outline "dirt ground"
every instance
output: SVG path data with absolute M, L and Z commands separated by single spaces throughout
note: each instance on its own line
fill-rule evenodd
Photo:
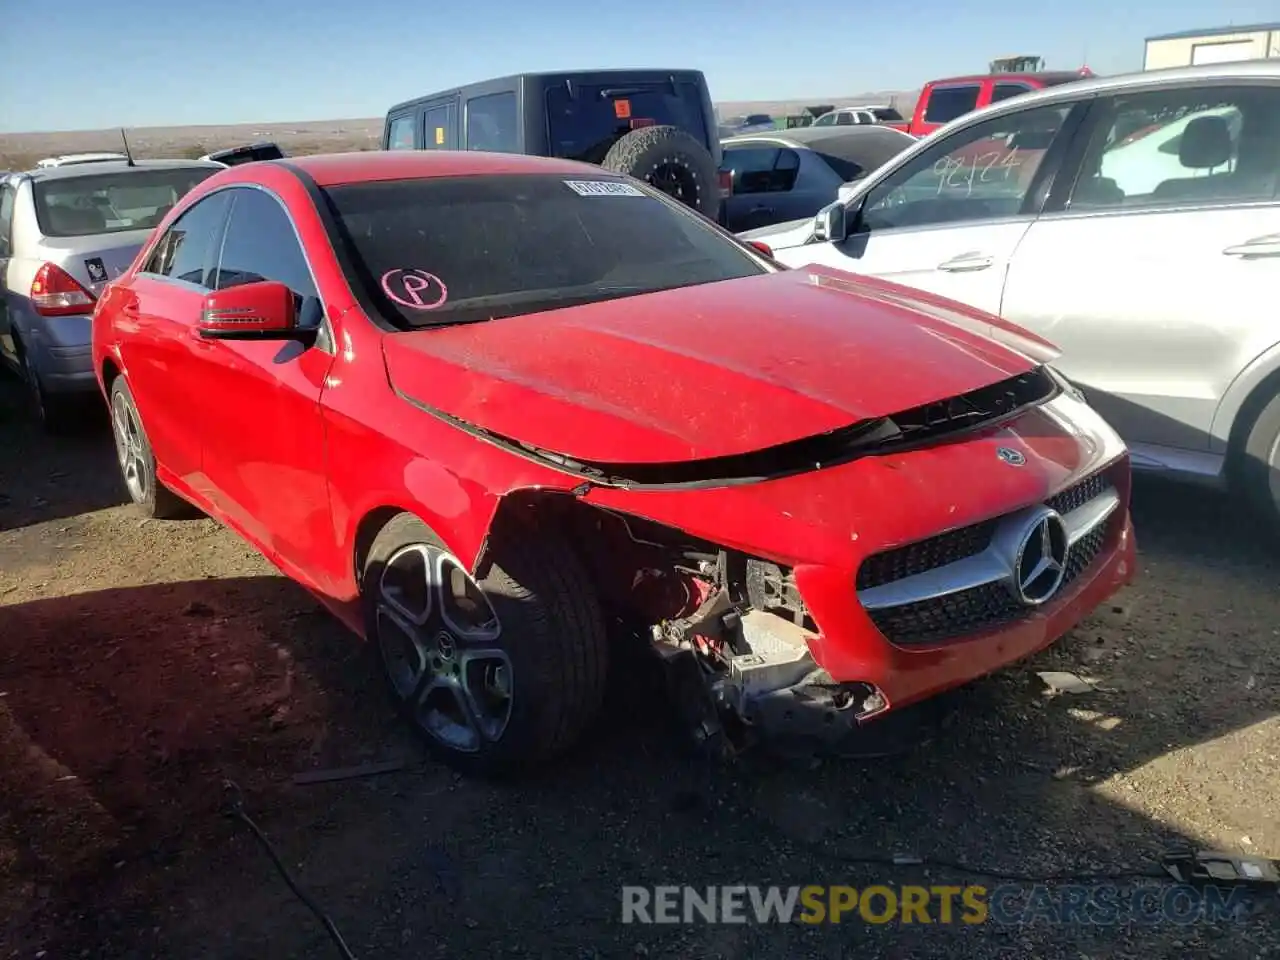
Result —
M 358 957 L 879 957 L 1078 958 L 1178 956 L 1252 958 L 1280 956 L 1280 903 L 1273 893 L 1251 899 L 1232 920 L 1186 926 L 916 925 L 623 925 L 621 885 L 972 883 L 960 866 L 1024 873 L 1148 871 L 1165 846 L 1180 841 L 1280 858 L 1280 562 L 1247 517 L 1214 493 L 1142 483 L 1135 500 L 1141 580 L 1049 653 L 965 690 L 953 721 L 932 741 L 897 759 L 813 765 L 754 759 L 717 769 L 683 756 L 665 735 L 649 692 L 621 690 L 591 741 L 569 761 L 535 782 L 505 787 L 463 781 L 428 761 L 390 712 L 369 653 L 302 592 L 214 521 L 144 522 L 123 503 L 105 422 L 90 421 L 81 436 L 50 442 L 26 421 L 15 385 L 0 377 L 0 957 L 324 958 L 338 954 L 241 825 L 219 814 L 224 778 L 239 783 L 247 806 L 305 887 L 325 906 Z M 401 772 L 331 783 L 295 785 L 297 772 L 401 760 Z M 1092 694 L 1047 696 L 1036 670 L 1065 669 L 1097 681 Z M 907 852 L 944 865 L 891 867 L 865 861 Z

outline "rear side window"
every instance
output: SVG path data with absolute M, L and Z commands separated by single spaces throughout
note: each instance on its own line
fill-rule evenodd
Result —
M 13 213 L 16 191 L 15 187 L 10 183 L 4 183 L 0 188 L 0 256 L 11 256 L 11 236 Z
M 515 93 L 506 92 L 469 99 L 466 106 L 466 129 L 467 149 L 476 151 L 515 153 L 519 151 L 518 113 Z
M 1006 100 L 1024 93 L 1030 92 L 1031 88 L 1025 84 L 1017 83 L 996 83 L 993 88 L 991 99 L 992 103 Z
M 1229 204 L 1273 199 L 1280 184 L 1280 88 L 1263 86 L 1199 88 L 1143 92 L 1099 100 L 1110 121 L 1100 125 L 1081 164 L 1081 174 L 1070 201 L 1073 208 L 1137 208 L 1176 204 Z
M 452 102 L 427 107 L 424 117 L 424 148 L 430 150 L 452 150 L 457 148 L 455 131 L 456 107 Z
M 926 123 L 947 123 L 976 109 L 980 91 L 980 84 L 935 87 L 931 90 L 924 117 Z
M 573 96 L 562 83 L 547 90 L 549 141 L 551 155 L 596 164 L 600 164 L 614 143 L 633 129 L 655 125 L 673 125 L 688 133 L 704 146 L 709 143 L 700 90 L 695 84 L 680 83 L 675 86 L 654 84 L 644 85 L 620 83 L 616 86 L 574 85 Z
M 389 126 L 387 150 L 410 150 L 415 148 L 414 125 L 414 117 L 410 115 L 393 118 Z
M 751 194 L 788 191 L 794 187 L 799 167 L 799 157 L 793 150 L 775 147 L 755 146 L 751 147 L 731 147 L 724 150 L 723 166 L 732 171 L 732 193 L 737 194 Z
M 34 199 L 37 218 L 42 234 L 51 237 L 91 236 L 154 228 L 177 202 L 192 188 L 217 171 L 214 167 L 163 169 L 135 167 L 116 172 L 37 181 L 34 185 Z
M 837 156 L 821 150 L 814 150 L 815 154 L 821 158 L 844 182 L 854 181 L 864 176 L 867 171 L 859 164 L 846 158 Z
M 325 189 L 338 226 L 335 243 L 348 252 L 354 276 L 377 311 L 400 330 L 460 322 L 486 321 L 768 272 L 735 242 L 676 202 L 616 179 L 571 180 L 543 175 L 436 178 L 342 185 Z

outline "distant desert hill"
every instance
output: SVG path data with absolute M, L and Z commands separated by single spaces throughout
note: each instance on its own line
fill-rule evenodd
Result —
M 126 134 L 131 150 L 137 158 L 190 157 L 249 142 L 268 140 L 277 142 L 289 155 L 376 149 L 380 146 L 382 118 L 224 125 L 126 128 Z M 0 170 L 24 170 L 43 157 L 74 152 L 120 150 L 122 146 L 119 129 L 0 134 Z M 715 105 L 722 118 L 751 113 L 764 113 L 778 117 L 801 112 L 806 105 L 827 104 L 841 105 L 892 103 L 906 116 L 915 102 L 918 91 L 893 91 L 781 101 L 726 102 Z
M 137 158 L 195 157 L 215 150 L 255 141 L 274 140 L 289 154 L 302 154 L 379 148 L 382 129 L 382 118 L 205 126 L 181 126 L 129 128 L 125 131 L 131 151 Z M 122 145 L 119 128 L 102 130 L 0 134 L 0 169 L 26 169 L 43 157 L 86 151 L 121 151 Z
M 725 102 L 716 104 L 716 108 L 722 118 L 755 113 L 762 113 L 777 117 L 801 113 L 807 106 L 828 104 L 836 106 L 875 105 L 892 105 L 908 118 L 921 91 L 917 89 L 909 91 L 880 91 L 847 96 L 835 96 L 773 101 Z

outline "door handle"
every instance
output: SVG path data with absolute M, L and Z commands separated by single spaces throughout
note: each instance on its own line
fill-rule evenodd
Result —
M 968 272 L 986 269 L 993 265 L 994 260 L 992 257 L 975 254 L 963 254 L 938 265 L 937 269 L 948 272 Z
M 774 212 L 774 208 L 767 206 L 757 206 L 752 208 L 748 211 L 748 215 L 761 214 L 771 214 Z
M 1254 238 L 1243 243 L 1227 247 L 1222 251 L 1224 255 L 1246 258 L 1280 256 L 1280 234 Z

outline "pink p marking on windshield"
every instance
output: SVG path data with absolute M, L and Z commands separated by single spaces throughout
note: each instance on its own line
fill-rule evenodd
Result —
M 398 268 L 387 271 L 381 278 L 381 286 L 386 295 L 394 302 L 409 309 L 423 311 L 437 309 L 447 301 L 448 294 L 447 287 L 442 280 L 433 274 L 423 270 Z M 438 291 L 433 298 L 428 293 L 434 289 Z

